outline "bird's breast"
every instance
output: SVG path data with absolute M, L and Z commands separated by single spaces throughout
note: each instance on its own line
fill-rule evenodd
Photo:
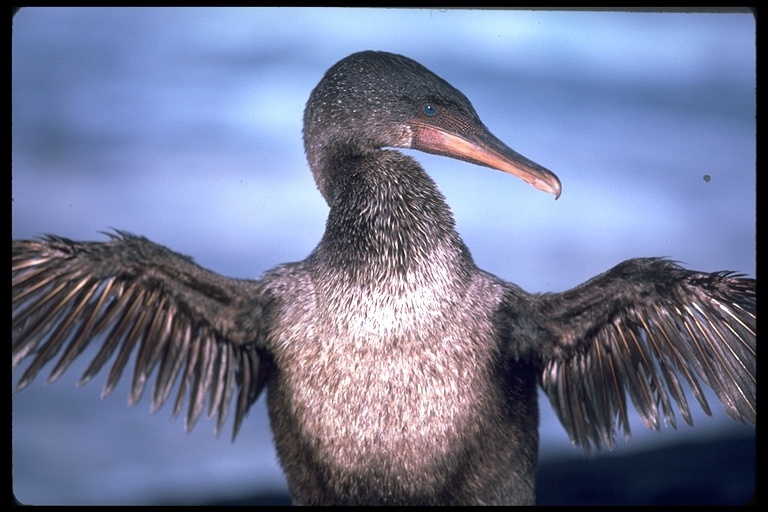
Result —
M 374 461 L 402 472 L 402 466 L 431 466 L 457 449 L 466 427 L 489 410 L 482 410 L 496 393 L 491 375 L 498 350 L 492 318 L 493 304 L 502 291 L 478 277 L 459 286 L 449 282 L 451 273 L 433 269 L 428 275 L 404 275 L 352 286 L 342 279 L 303 280 L 307 289 L 292 291 L 303 299 L 285 297 L 292 306 L 282 308 L 276 325 L 281 326 L 270 338 L 279 377 L 269 394 L 279 396 L 279 407 L 272 407 L 271 415 L 287 415 L 295 433 L 321 463 L 353 468 L 369 465 Z M 479 286 L 485 287 L 483 308 L 474 298 Z

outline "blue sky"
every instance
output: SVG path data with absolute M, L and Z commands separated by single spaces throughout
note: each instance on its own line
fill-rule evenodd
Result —
M 302 109 L 310 92 L 327 68 L 348 54 L 365 49 L 387 50 L 413 57 L 465 93 L 489 129 L 516 150 L 559 174 L 564 190 L 558 201 L 503 173 L 436 156 L 414 153 L 443 191 L 456 216 L 458 228 L 479 266 L 532 292 L 569 289 L 630 256 L 668 256 L 698 270 L 734 270 L 755 275 L 755 23 L 751 14 L 590 12 L 394 9 L 24 9 L 16 15 L 13 28 L 13 239 L 52 233 L 75 239 L 104 239 L 100 233 L 113 227 L 137 233 L 192 257 L 205 267 L 229 276 L 254 278 L 280 262 L 304 259 L 321 237 L 327 210 L 304 160 L 301 132 Z M 125 407 L 125 384 L 103 402 L 99 398 L 103 375 L 81 390 L 72 386 L 80 374 L 73 368 L 55 386 L 44 386 L 44 378 L 14 398 L 14 489 L 21 500 L 34 503 L 149 503 L 166 496 L 194 499 L 284 485 L 275 461 L 262 402 L 252 411 L 236 443 L 213 439 L 211 422 L 202 421 L 191 435 L 183 434 L 182 422 L 169 423 L 167 409 L 150 418 L 147 403 Z M 648 434 L 635 420 L 633 447 L 739 430 L 714 403 L 715 418 L 695 417 L 697 428 Z M 574 452 L 546 402 L 542 402 L 542 453 Z

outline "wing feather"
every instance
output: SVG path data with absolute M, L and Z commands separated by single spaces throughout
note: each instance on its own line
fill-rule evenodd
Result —
M 692 424 L 690 409 L 679 376 L 686 381 L 704 411 L 711 414 L 701 383 L 713 389 L 729 415 L 738 421 L 755 424 L 756 417 L 756 280 L 726 272 L 706 273 L 689 271 L 670 261 L 657 258 L 629 260 L 571 290 L 557 294 L 528 295 L 510 284 L 501 314 L 507 319 L 513 357 L 529 358 L 541 366 L 541 384 L 573 442 L 588 451 L 613 444 L 617 425 L 628 438 L 631 433 L 627 416 L 627 393 L 647 428 L 659 429 L 664 422 L 676 428 L 675 407 L 686 423 Z
M 199 267 L 190 258 L 173 252 L 142 237 L 118 231 L 106 242 L 75 242 L 51 235 L 40 240 L 14 241 L 12 255 L 13 367 L 30 360 L 16 386 L 17 391 L 25 388 L 50 361 L 57 359 L 48 380 L 55 382 L 90 343 L 100 343 L 100 348 L 77 384 L 87 383 L 111 360 L 103 396 L 111 393 L 133 357 L 129 402 L 133 405 L 140 400 L 154 373 L 154 387 L 151 393 L 151 412 L 156 412 L 168 399 L 175 383 L 181 379 L 173 411 L 174 417 L 181 412 L 185 398 L 189 398 L 185 420 L 187 429 L 193 428 L 205 409 L 209 418 L 216 416 L 217 435 L 226 420 L 237 387 L 235 435 L 245 414 L 263 388 L 269 366 L 264 349 L 265 313 L 268 300 L 260 282 L 225 278 Z

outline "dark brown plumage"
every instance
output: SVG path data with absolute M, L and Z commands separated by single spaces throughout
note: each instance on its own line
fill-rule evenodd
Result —
M 79 243 L 56 237 L 13 243 L 13 365 L 32 360 L 16 388 L 23 389 L 49 361 L 58 357 L 51 378 L 56 379 L 91 340 L 103 334 L 103 347 L 83 377 L 86 382 L 113 357 L 105 394 L 112 390 L 133 351 L 138 351 L 130 399 L 138 402 L 153 371 L 152 409 L 167 401 L 173 382 L 182 380 L 173 413 L 178 414 L 188 395 L 187 428 L 192 428 L 206 407 L 220 429 L 234 400 L 235 435 L 246 412 L 266 385 L 275 444 L 294 499 L 297 503 L 495 503 L 528 504 L 534 502 L 538 433 L 537 382 L 543 386 L 572 440 L 588 450 L 614 444 L 615 422 L 628 433 L 626 393 L 649 428 L 675 422 L 673 401 L 690 424 L 689 409 L 678 378 L 681 374 L 707 412 L 699 381 L 713 388 L 729 415 L 739 421 L 755 423 L 756 281 L 732 274 L 693 272 L 664 259 L 631 259 L 566 293 L 531 294 L 477 268 L 457 232 L 449 209 L 433 182 L 412 158 L 384 147 L 410 147 L 504 170 L 557 197 L 561 186 L 554 174 L 509 149 L 487 130 L 464 95 L 413 60 L 383 52 L 360 52 L 334 64 L 313 92 L 305 110 L 305 148 L 312 173 L 330 208 L 325 234 L 313 253 L 304 261 L 280 265 L 256 281 L 223 278 L 144 238 L 117 231 L 107 243 Z

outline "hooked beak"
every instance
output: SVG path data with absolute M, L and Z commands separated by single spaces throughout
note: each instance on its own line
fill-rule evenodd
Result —
M 557 200 L 561 192 L 561 184 L 557 176 L 549 170 L 526 158 L 513 150 L 496 137 L 484 125 L 474 126 L 472 130 L 451 130 L 416 120 L 409 123 L 412 133 L 411 148 L 431 153 L 463 160 L 479 165 L 490 167 L 514 175 L 538 189 L 553 194 Z

